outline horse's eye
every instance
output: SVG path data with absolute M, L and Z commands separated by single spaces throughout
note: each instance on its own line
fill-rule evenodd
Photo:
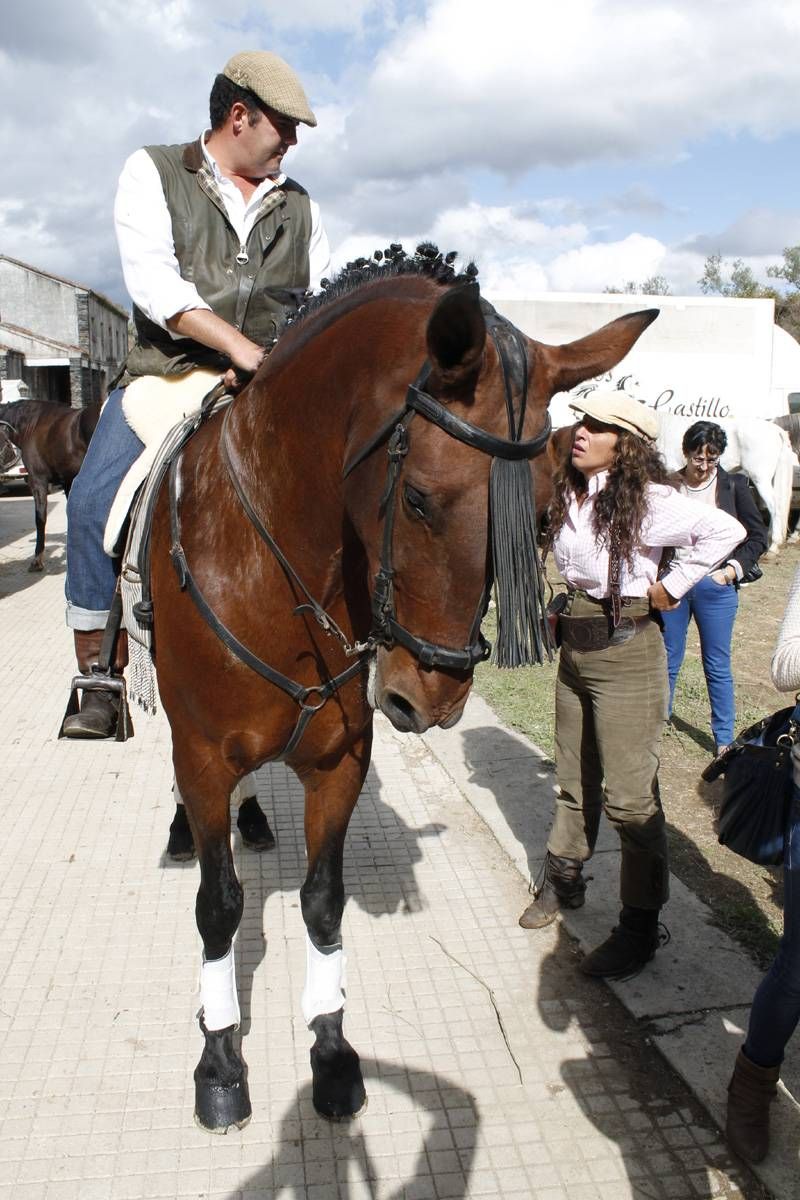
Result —
M 404 485 L 404 498 L 406 506 L 413 516 L 421 520 L 426 520 L 428 516 L 427 504 L 425 495 L 410 484 Z

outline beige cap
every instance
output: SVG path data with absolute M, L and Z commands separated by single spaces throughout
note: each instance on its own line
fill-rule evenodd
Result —
M 605 424 L 613 425 L 630 431 L 653 441 L 658 437 L 659 425 L 655 410 L 639 400 L 619 390 L 596 390 L 570 403 L 569 407 L 579 414 L 585 414 Z
M 317 121 L 297 76 L 284 60 L 274 53 L 265 51 L 249 51 L 235 54 L 223 68 L 222 74 L 237 85 L 250 91 L 268 107 L 280 114 L 311 126 L 317 126 Z

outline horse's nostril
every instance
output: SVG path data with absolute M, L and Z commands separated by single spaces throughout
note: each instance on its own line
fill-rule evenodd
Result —
M 381 706 L 384 713 L 398 730 L 405 732 L 423 732 L 426 726 L 413 706 L 405 697 L 397 693 L 391 692 L 386 695 Z

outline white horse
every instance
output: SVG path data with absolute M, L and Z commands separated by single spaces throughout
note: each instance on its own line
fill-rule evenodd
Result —
M 786 539 L 791 499 L 794 466 L 797 461 L 786 432 L 771 421 L 759 418 L 714 421 L 727 435 L 727 446 L 720 463 L 726 471 L 744 471 L 750 478 L 769 514 L 770 552 L 775 552 Z M 697 419 L 666 413 L 658 413 L 660 430 L 657 444 L 670 470 L 675 470 L 684 465 L 685 461 L 681 446 L 685 431 Z
M 715 419 L 727 435 L 727 446 L 720 462 L 724 469 L 730 471 L 742 470 L 750 477 L 769 514 L 770 543 L 769 552 L 775 553 L 786 539 L 792 493 L 793 470 L 798 461 L 792 449 L 787 432 L 771 421 L 758 418 L 743 418 L 735 420 Z M 683 467 L 685 460 L 681 447 L 684 433 L 697 419 L 659 411 L 658 415 L 660 430 L 657 444 L 670 471 Z M 580 395 L 560 393 L 551 402 L 549 409 L 554 428 L 571 424 L 577 419 L 569 403 L 580 403 Z

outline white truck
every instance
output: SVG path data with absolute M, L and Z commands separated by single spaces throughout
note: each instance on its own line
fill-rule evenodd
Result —
M 578 338 L 628 312 L 657 307 L 661 313 L 622 362 L 598 383 L 613 387 L 620 386 L 658 410 L 689 418 L 719 420 L 758 417 L 770 419 L 800 408 L 800 344 L 774 323 L 774 301 L 767 299 L 728 299 L 702 296 L 692 297 L 573 293 L 545 293 L 522 300 L 491 296 L 492 303 L 524 332 L 540 341 L 557 344 Z M 554 398 L 555 406 L 563 401 L 563 396 Z
M 659 445 L 671 470 L 681 464 L 680 444 L 683 428 L 698 419 L 728 422 L 729 447 L 724 464 L 730 469 L 745 468 L 761 498 L 770 521 L 773 549 L 786 537 L 790 508 L 800 508 L 800 466 L 787 443 L 752 418 L 771 420 L 800 410 L 800 343 L 774 323 L 774 302 L 770 299 L 730 299 L 703 296 L 685 297 L 619 294 L 547 293 L 520 300 L 491 296 L 495 306 L 529 336 L 554 345 L 582 337 L 623 314 L 649 308 L 659 308 L 659 315 L 617 367 L 603 377 L 581 384 L 573 394 L 558 393 L 549 406 L 554 426 L 571 424 L 575 417 L 568 402 L 591 387 L 620 387 L 668 418 L 661 422 Z M 800 418 L 795 418 L 792 435 L 800 433 Z

